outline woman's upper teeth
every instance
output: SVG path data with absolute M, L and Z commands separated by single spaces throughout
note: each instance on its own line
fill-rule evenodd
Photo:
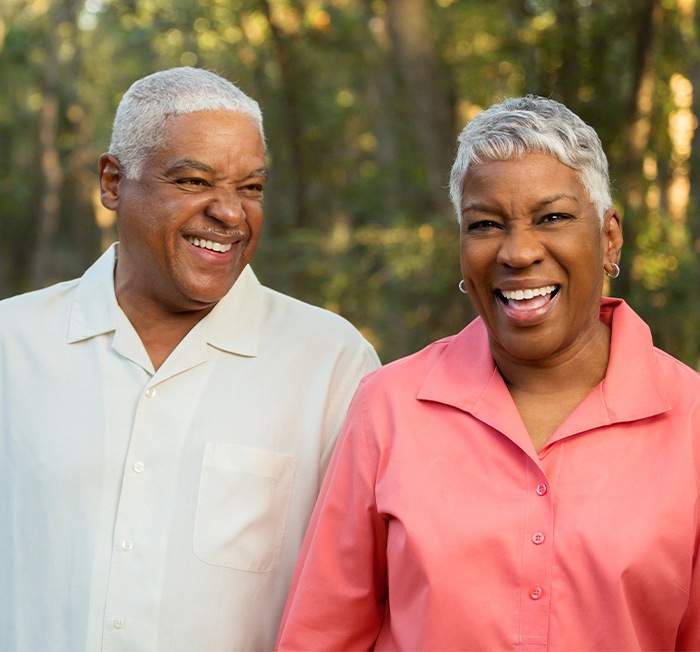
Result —
M 232 245 L 231 243 L 223 244 L 209 240 L 202 239 L 194 237 L 188 237 L 187 241 L 196 246 L 202 248 L 224 253 L 231 249 Z
M 552 285 L 548 285 L 540 288 L 527 289 L 521 290 L 502 290 L 501 293 L 503 297 L 509 300 L 518 300 L 531 299 L 537 296 L 543 296 L 551 293 L 555 290 L 556 286 Z

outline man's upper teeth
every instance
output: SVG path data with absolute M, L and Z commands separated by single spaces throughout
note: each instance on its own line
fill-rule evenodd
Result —
M 226 252 L 231 249 L 232 245 L 231 243 L 223 244 L 209 240 L 202 239 L 194 237 L 188 237 L 187 240 L 192 244 L 201 248 L 212 250 L 218 252 Z
M 519 290 L 505 290 L 501 291 L 502 295 L 509 300 L 516 300 L 531 299 L 537 296 L 543 296 L 549 294 L 554 291 L 556 286 L 552 285 L 539 288 Z

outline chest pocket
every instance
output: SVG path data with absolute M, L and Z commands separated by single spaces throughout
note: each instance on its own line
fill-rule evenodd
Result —
M 263 573 L 271 571 L 276 565 L 282 542 L 297 459 L 270 451 L 231 444 L 207 442 L 204 451 L 195 518 L 193 543 L 194 553 L 204 562 L 239 570 Z

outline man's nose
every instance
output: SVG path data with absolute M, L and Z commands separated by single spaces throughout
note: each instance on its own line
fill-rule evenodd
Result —
M 246 214 L 241 199 L 236 190 L 222 188 L 214 189 L 206 210 L 207 215 L 227 225 L 235 225 L 246 219 Z

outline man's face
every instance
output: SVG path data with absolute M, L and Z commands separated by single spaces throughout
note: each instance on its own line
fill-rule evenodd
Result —
M 139 179 L 126 179 L 117 160 L 109 155 L 102 156 L 100 167 L 103 205 L 116 212 L 120 241 L 115 279 L 117 297 L 123 308 L 125 304 L 153 313 L 210 310 L 230 289 L 253 256 L 263 224 L 263 188 L 266 180 L 265 149 L 259 130 L 252 118 L 243 114 L 223 110 L 193 113 L 169 118 L 167 131 L 162 145 L 147 158 Z
M 622 239 L 618 214 L 612 209 L 605 214 L 602 228 L 597 214 L 576 172 L 551 156 L 535 153 L 520 159 L 487 162 L 479 165 L 466 177 L 462 204 L 461 267 L 468 292 L 488 328 L 493 356 L 505 356 L 522 360 L 553 360 L 563 355 L 571 355 L 599 333 L 599 308 L 603 282 L 603 269 L 606 261 L 616 261 Z

